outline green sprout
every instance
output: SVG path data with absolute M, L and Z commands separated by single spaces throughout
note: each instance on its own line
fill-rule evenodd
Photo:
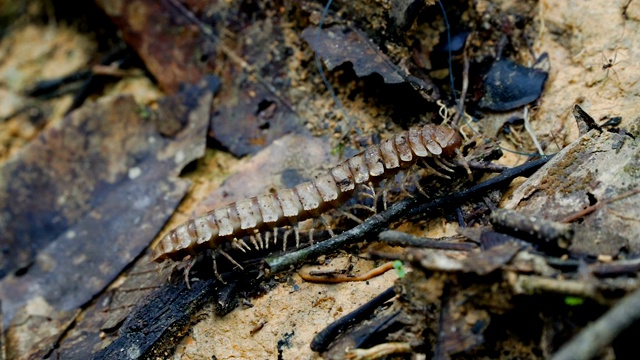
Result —
M 394 269 L 397 271 L 397 274 L 399 278 L 403 278 L 406 274 L 406 272 L 404 268 L 403 267 L 403 262 L 400 260 L 395 260 L 393 264 Z
M 564 300 L 566 305 L 571 306 L 578 306 L 583 304 L 584 303 L 584 299 L 580 297 L 570 296 L 566 296 Z

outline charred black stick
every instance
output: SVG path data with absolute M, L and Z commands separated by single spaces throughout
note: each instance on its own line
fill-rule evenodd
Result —
M 528 216 L 512 210 L 504 209 L 495 209 L 491 215 L 490 220 L 496 229 L 525 240 L 533 241 L 540 244 L 547 244 L 554 243 L 555 247 L 563 249 L 568 248 L 574 235 L 574 231 L 572 225 L 547 220 L 536 216 Z
M 402 200 L 386 210 L 371 217 L 361 224 L 341 234 L 330 239 L 290 253 L 278 256 L 272 256 L 263 258 L 271 273 L 277 273 L 287 270 L 294 265 L 317 256 L 335 251 L 340 248 L 354 243 L 388 228 L 389 224 L 402 218 L 408 218 L 423 215 L 428 212 L 436 209 L 458 205 L 476 196 L 481 195 L 487 191 L 506 185 L 518 176 L 529 176 L 552 158 L 552 156 L 544 156 L 539 159 L 527 163 L 520 166 L 508 169 L 495 177 L 470 188 L 435 200 L 420 206 L 416 206 L 424 199 L 418 196 Z
M 367 318 L 381 305 L 390 299 L 395 295 L 394 287 L 390 287 L 382 293 L 360 307 L 336 321 L 328 326 L 315 336 L 310 345 L 312 350 L 318 352 L 322 352 L 326 350 L 331 342 L 341 333 L 345 331 L 350 326 Z
M 449 207 L 456 206 L 467 201 L 472 198 L 486 192 L 506 185 L 511 182 L 514 178 L 521 176 L 529 176 L 550 160 L 554 155 L 542 156 L 539 159 L 531 161 L 522 165 L 508 169 L 493 178 L 476 185 L 472 187 L 450 195 L 442 197 L 431 202 L 411 209 L 406 217 L 409 218 L 421 215 L 438 208 Z
M 477 248 L 479 246 L 473 243 L 453 242 L 419 237 L 402 232 L 393 230 L 387 230 L 380 233 L 378 236 L 381 241 L 393 246 L 408 246 L 422 248 L 426 248 L 446 250 L 469 251 Z

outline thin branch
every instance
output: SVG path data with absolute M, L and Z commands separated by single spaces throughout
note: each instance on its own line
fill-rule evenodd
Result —
M 445 250 L 468 251 L 478 248 L 478 245 L 474 243 L 464 242 L 456 242 L 433 239 L 415 236 L 403 232 L 392 230 L 388 230 L 381 232 L 378 236 L 381 241 L 392 246 L 408 246 L 420 248 L 425 248 Z
M 365 273 L 360 275 L 354 276 L 346 274 L 337 274 L 333 273 L 329 274 L 315 274 L 304 271 L 299 271 L 298 274 L 302 279 L 308 282 L 319 283 L 335 283 L 352 282 L 369 280 L 386 272 L 394 268 L 394 262 L 388 262 Z
M 599 319 L 585 328 L 571 340 L 563 346 L 552 358 L 554 360 L 571 360 L 590 359 L 596 357 L 607 346 L 624 330 L 640 319 L 640 288 L 623 299 Z
M 388 228 L 391 223 L 402 218 L 414 217 L 439 208 L 453 206 L 467 201 L 473 197 L 481 195 L 490 190 L 507 185 L 516 177 L 530 175 L 552 158 L 552 156 L 546 156 L 537 160 L 506 170 L 498 176 L 457 193 L 442 197 L 431 202 L 418 206 L 424 199 L 418 196 L 411 198 L 404 199 L 382 212 L 374 215 L 363 223 L 332 238 L 285 255 L 265 257 L 264 260 L 271 273 L 277 273 L 288 270 L 294 265 L 327 253 L 333 252 L 346 246 L 373 236 Z
M 331 342 L 341 333 L 345 331 L 348 327 L 369 317 L 373 312 L 377 308 L 395 296 L 395 291 L 393 286 L 392 286 L 371 300 L 350 313 L 337 320 L 318 333 L 313 339 L 310 346 L 313 351 L 320 352 L 327 350 Z

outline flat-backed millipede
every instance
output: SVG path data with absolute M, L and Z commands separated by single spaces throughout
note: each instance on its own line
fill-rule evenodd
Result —
M 230 242 L 234 247 L 250 249 L 241 237 L 255 235 L 262 245 L 261 232 L 268 236 L 268 231 L 284 225 L 294 225 L 301 221 L 315 217 L 330 209 L 338 206 L 353 193 L 357 185 L 372 182 L 376 182 L 393 175 L 399 171 L 412 165 L 421 158 L 433 157 L 435 162 L 456 156 L 462 144 L 462 139 L 456 131 L 448 127 L 432 125 L 411 128 L 368 148 L 334 167 L 325 174 L 307 182 L 302 183 L 292 188 L 239 201 L 215 209 L 182 224 L 167 233 L 156 246 L 152 256 L 154 261 L 161 262 L 168 258 L 181 261 L 186 255 L 195 255 L 203 249 L 212 249 L 226 255 L 222 249 L 223 244 Z M 254 237 L 251 237 L 254 246 L 259 247 Z

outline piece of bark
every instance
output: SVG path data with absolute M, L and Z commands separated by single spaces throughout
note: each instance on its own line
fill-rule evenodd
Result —
M 624 194 L 629 195 L 598 207 L 592 212 L 583 216 L 580 226 L 598 232 L 614 234 L 628 241 L 628 250 L 634 253 L 640 252 L 640 226 L 635 219 L 640 219 L 640 209 L 637 205 L 638 195 L 631 192 L 640 182 L 640 147 L 639 140 L 623 134 L 592 130 L 557 154 L 550 162 L 523 183 L 503 205 L 504 208 L 517 210 L 528 215 L 538 216 L 553 221 L 559 221 L 590 206 Z M 592 247 L 612 246 L 601 250 L 608 253 L 617 253 L 624 244 L 617 240 L 609 244 L 607 240 L 603 244 L 597 236 L 581 237 L 574 237 L 572 246 L 577 252 Z

